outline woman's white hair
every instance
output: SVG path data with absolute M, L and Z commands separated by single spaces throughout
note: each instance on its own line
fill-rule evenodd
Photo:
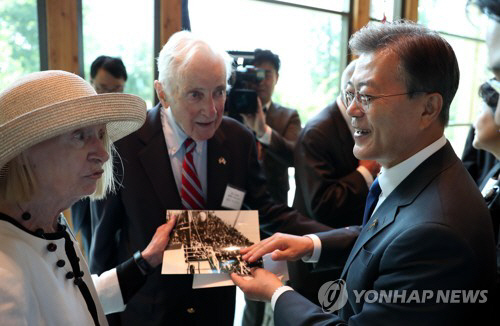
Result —
M 158 79 L 168 99 L 171 100 L 178 90 L 178 86 L 182 84 L 184 76 L 185 69 L 189 64 L 193 57 L 200 51 L 206 51 L 207 53 L 219 58 L 225 66 L 226 78 L 226 85 L 228 89 L 230 84 L 227 84 L 232 72 L 232 64 L 233 60 L 227 52 L 219 49 L 211 45 L 206 41 L 189 31 L 179 31 L 171 36 L 160 52 L 157 59 L 159 76 Z
M 24 151 L 6 164 L 5 168 L 6 177 L 0 178 L 0 201 L 4 200 L 14 202 L 25 202 L 30 201 L 33 195 L 39 191 L 38 183 L 31 167 L 34 162 L 30 162 Z M 109 159 L 103 164 L 102 168 L 104 171 L 102 176 L 97 182 L 96 189 L 94 193 L 89 196 L 92 199 L 103 199 L 107 193 L 112 193 L 116 191 L 117 184 L 116 184 L 113 172 L 113 158 L 117 153 L 110 139 L 106 134 L 103 140 L 104 147 L 109 155 Z

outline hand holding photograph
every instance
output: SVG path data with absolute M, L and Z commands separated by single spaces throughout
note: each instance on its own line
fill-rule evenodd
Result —
M 204 274 L 237 273 L 241 275 L 249 275 L 252 267 L 262 267 L 262 260 L 252 263 L 250 267 L 247 262 L 243 260 L 240 254 L 240 249 L 260 241 L 258 211 L 219 211 L 197 210 L 167 210 L 167 219 L 175 215 L 177 216 L 177 223 L 171 235 L 171 240 L 165 251 L 162 270 L 162 274 Z

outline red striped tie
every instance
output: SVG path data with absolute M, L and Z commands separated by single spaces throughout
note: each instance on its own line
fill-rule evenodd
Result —
M 181 195 L 182 203 L 185 209 L 190 209 L 199 210 L 204 208 L 205 204 L 205 200 L 201 185 L 197 175 L 193 160 L 193 152 L 197 144 L 191 138 L 187 138 L 184 143 L 185 149 L 185 156 L 183 161 L 182 176 L 181 181 L 182 179 Z

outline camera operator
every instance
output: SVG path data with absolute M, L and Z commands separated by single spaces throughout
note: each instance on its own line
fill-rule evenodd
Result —
M 265 78 L 253 86 L 257 92 L 258 98 L 257 112 L 252 114 L 241 114 L 245 125 L 254 131 L 257 141 L 258 157 L 264 168 L 267 181 L 267 188 L 275 201 L 283 204 L 287 204 L 287 193 L 289 189 L 288 176 L 288 167 L 294 166 L 293 155 L 295 144 L 301 129 L 300 119 L 296 110 L 287 108 L 275 103 L 271 99 L 279 76 L 280 60 L 278 56 L 269 50 L 255 49 L 253 67 L 265 70 Z M 243 318 L 243 326 L 263 325 L 265 313 L 266 324 L 272 317 L 272 313 L 266 313 L 271 310 L 265 308 L 265 303 L 247 300 Z
M 252 114 L 241 114 L 246 125 L 255 132 L 257 142 L 259 158 L 263 165 L 267 180 L 268 189 L 275 201 L 283 204 L 287 204 L 287 193 L 289 188 L 288 179 L 288 167 L 293 167 L 293 151 L 301 129 L 301 125 L 299 116 L 296 110 L 283 107 L 277 103 L 272 102 L 271 98 L 279 76 L 280 60 L 277 55 L 268 50 L 255 49 L 254 54 L 253 66 L 265 70 L 265 79 L 254 86 L 260 100 L 256 113 Z

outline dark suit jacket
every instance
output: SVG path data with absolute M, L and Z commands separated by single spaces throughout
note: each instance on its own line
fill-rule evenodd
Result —
M 293 206 L 302 213 L 329 226 L 336 228 L 351 225 L 361 224 L 363 215 L 365 202 L 368 191 L 365 179 L 357 170 L 359 162 L 353 154 L 354 141 L 346 122 L 335 101 L 310 120 L 300 134 L 295 150 L 295 170 L 296 192 Z
M 160 105 L 149 111 L 144 126 L 134 133 L 117 142 L 116 146 L 124 164 L 115 164 L 119 175 L 125 175 L 116 194 L 108 196 L 105 200 L 93 203 L 92 215 L 98 218 L 93 236 L 90 257 L 90 268 L 93 273 L 102 273 L 130 257 L 135 251 L 144 249 L 151 239 L 157 227 L 165 222 L 166 210 L 183 208 L 172 171 L 160 119 Z M 261 228 L 269 232 L 280 230 L 287 233 L 304 234 L 328 228 L 299 214 L 287 206 L 273 204 L 266 189 L 264 177 L 257 159 L 254 137 L 248 129 L 232 119 L 224 117 L 220 126 L 213 137 L 207 142 L 207 209 L 219 210 L 227 184 L 246 190 L 244 208 L 259 209 Z M 192 290 L 192 275 L 161 275 L 159 267 L 147 280 L 145 286 L 128 302 L 126 310 L 119 315 L 123 325 L 199 325 L 209 323 L 220 325 L 233 325 L 235 287 L 226 287 L 196 290 Z M 221 157 L 225 158 L 225 164 L 219 163 Z
M 492 218 L 495 235 L 495 239 L 498 240 L 500 220 L 500 179 L 496 184 L 492 191 L 485 195 L 485 199 Z M 486 174 L 480 186 L 481 192 L 491 178 L 494 178 L 498 180 L 500 173 L 500 162 L 497 162 Z M 497 262 L 500 263 L 500 261 Z M 499 270 L 500 273 L 500 267 Z
M 473 126 L 471 126 L 465 143 L 463 153 L 461 158 L 463 163 L 465 167 L 471 175 L 478 185 L 481 185 L 489 171 L 495 165 L 497 161 L 494 155 L 487 151 L 483 150 L 475 149 L 472 144 L 475 136 L 475 130 Z
M 322 313 L 322 309 L 314 305 L 293 291 L 286 292 L 277 301 L 275 312 L 275 325 L 339 325 L 346 322 L 350 325 L 482 325 L 484 304 L 437 304 L 431 299 L 425 304 L 412 304 L 368 302 L 363 297 L 357 302 L 353 290 L 419 290 L 422 296 L 422 290 L 446 290 L 491 289 L 495 270 L 494 242 L 491 221 L 485 204 L 474 182 L 448 143 L 419 166 L 395 189 L 376 211 L 360 233 L 359 227 L 335 230 L 319 234 L 323 247 L 318 268 L 342 264 L 344 259 L 348 257 L 342 275 L 346 282 L 348 293 L 348 303 L 339 311 L 339 315 Z
M 75 234 L 81 231 L 82 238 L 83 248 L 84 254 L 88 257 L 91 239 L 92 233 L 92 226 L 90 210 L 90 198 L 84 198 L 72 205 L 70 209 L 71 211 L 71 221 Z
M 266 114 L 266 124 L 272 128 L 271 143 L 267 146 L 263 144 L 262 157 L 264 170 L 267 181 L 267 187 L 272 197 L 278 202 L 283 204 L 287 204 L 287 194 L 289 189 L 288 176 L 288 167 L 294 167 L 293 152 L 301 127 L 300 119 L 296 110 L 283 107 L 276 103 L 272 102 Z
M 356 170 L 359 164 L 358 160 L 353 154 L 354 141 L 349 128 L 335 100 L 309 121 L 300 134 L 295 150 L 295 172 L 296 190 L 294 202 L 294 207 L 302 213 L 329 226 L 338 228 L 362 223 L 364 209 L 368 188 L 362 175 Z M 325 282 L 337 279 L 340 275 L 341 269 L 325 271 L 313 270 L 312 265 L 298 261 L 288 263 L 291 285 L 298 292 L 313 302 L 318 303 L 318 290 Z
M 496 280 L 494 298 L 495 301 L 494 306 L 496 310 L 500 305 L 500 235 L 499 237 L 500 229 L 500 180 L 498 180 L 500 169 L 500 162 L 496 162 L 498 163 L 486 174 L 482 184 L 481 183 L 480 189 L 482 190 L 490 178 L 496 177 L 498 181 L 496 183 L 494 187 L 485 197 L 486 203 L 490 212 L 491 217 L 493 222 L 493 226 L 495 234 L 496 248 Z M 499 315 L 495 312 L 495 316 Z M 498 317 L 495 319 L 499 321 Z

